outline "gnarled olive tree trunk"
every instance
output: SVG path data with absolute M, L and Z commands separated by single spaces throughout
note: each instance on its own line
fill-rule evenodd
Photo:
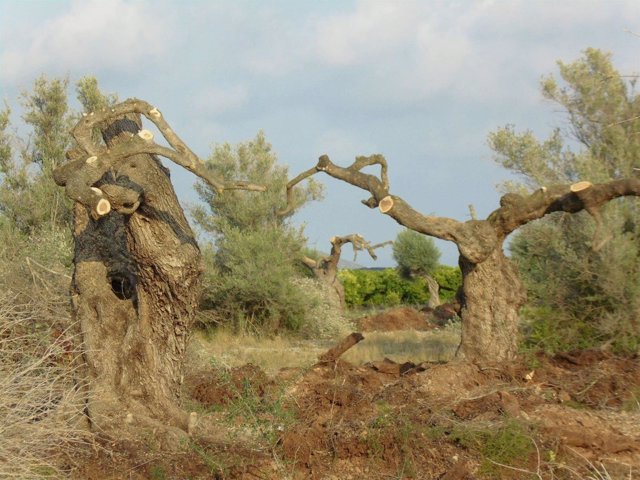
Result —
M 478 263 L 469 262 L 466 258 L 460 256 L 460 266 L 463 278 L 463 291 L 460 314 L 463 324 L 460 353 L 465 357 L 471 359 L 487 359 L 498 360 L 514 358 L 517 352 L 517 346 L 519 318 L 518 311 L 526 300 L 526 292 L 521 282 L 516 268 L 504 255 L 501 244 L 485 261 Z
M 424 215 L 415 210 L 401 198 L 390 194 L 386 159 L 381 155 L 357 157 L 354 163 L 348 167 L 337 166 L 324 154 L 316 166 L 300 174 L 288 183 L 287 199 L 292 197 L 291 191 L 297 183 L 318 172 L 322 172 L 369 192 L 372 196 L 362 202 L 370 208 L 378 207 L 381 212 L 391 217 L 405 227 L 430 236 L 454 242 L 460 253 L 459 263 L 463 274 L 462 311 L 462 336 L 458 356 L 468 360 L 500 361 L 513 358 L 517 354 L 519 310 L 526 300 L 526 294 L 515 268 L 503 254 L 503 243 L 507 235 L 522 225 L 556 211 L 574 213 L 586 209 L 598 223 L 593 245 L 597 249 L 603 244 L 599 208 L 608 201 L 621 196 L 640 196 L 640 180 L 635 178 L 623 179 L 595 185 L 585 181 L 569 185 L 554 185 L 542 188 L 527 196 L 508 194 L 501 198 L 500 207 L 483 220 L 458 221 L 450 218 Z M 362 172 L 362 168 L 378 164 L 381 168 L 380 177 Z
M 74 213 L 75 266 L 72 285 L 72 309 L 79 326 L 83 350 L 82 382 L 87 394 L 86 414 L 93 427 L 107 432 L 126 428 L 152 427 L 157 433 L 159 427 L 174 438 L 189 427 L 189 415 L 182 410 L 179 397 L 184 356 L 200 293 L 202 267 L 199 249 L 170 182 L 169 172 L 155 155 L 163 155 L 195 173 L 221 192 L 226 187 L 208 174 L 203 164 L 170 129 L 157 109 L 140 100 L 129 100 L 110 109 L 89 114 L 72 131 L 80 147 L 68 153 L 70 161 L 53 172 L 55 180 L 75 202 Z M 151 132 L 142 129 L 141 115 L 153 121 L 173 148 L 155 145 Z M 101 131 L 105 144 L 93 143 L 95 128 Z M 230 188 L 262 189 L 251 185 L 240 184 Z

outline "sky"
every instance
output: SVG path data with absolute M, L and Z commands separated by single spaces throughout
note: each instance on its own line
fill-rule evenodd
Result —
M 511 177 L 493 161 L 486 135 L 510 123 L 520 130 L 530 129 L 543 138 L 556 126 L 566 126 L 566 118 L 558 107 L 543 99 L 539 87 L 541 76 L 557 73 L 557 61 L 575 61 L 590 46 L 611 52 L 616 66 L 625 76 L 640 72 L 640 0 L 537 0 L 413 1 L 199 0 L 0 0 L 0 98 L 12 107 L 14 124 L 20 124 L 20 93 L 30 89 L 38 76 L 68 76 L 73 83 L 85 75 L 96 76 L 103 91 L 144 99 L 158 107 L 173 128 L 200 158 L 208 158 L 214 144 L 251 140 L 262 129 L 282 164 L 288 165 L 291 177 L 315 164 L 319 156 L 326 153 L 336 164 L 348 166 L 356 155 L 384 154 L 389 164 L 390 191 L 423 213 L 468 220 L 470 203 L 482 219 L 499 206 L 498 184 Z M 394 239 L 402 227 L 386 216 L 359 203 L 368 193 L 324 175 L 315 175 L 325 186 L 325 199 L 304 208 L 294 219 L 304 227 L 311 246 L 328 252 L 331 236 L 358 233 L 373 243 Z M 177 167 L 171 169 L 175 187 L 184 206 L 197 202 L 193 175 Z M 374 264 L 362 252 L 356 261 L 367 266 L 394 266 L 390 248 L 386 247 Z M 437 241 L 444 264 L 457 264 L 455 244 Z

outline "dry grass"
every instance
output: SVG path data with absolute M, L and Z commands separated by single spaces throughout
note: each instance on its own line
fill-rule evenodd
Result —
M 282 368 L 310 366 L 317 361 L 318 356 L 332 346 L 332 341 L 314 341 L 283 337 L 263 338 L 246 335 L 237 335 L 223 329 L 219 329 L 210 334 L 200 331 L 194 332 L 190 346 L 190 358 L 189 367 L 195 368 L 207 365 L 213 358 L 217 362 L 229 367 L 241 366 L 249 363 L 259 366 L 268 373 L 274 373 Z
M 459 325 L 453 324 L 442 329 L 429 331 L 406 330 L 387 332 L 369 332 L 364 334 L 365 340 L 353 347 L 343 355 L 343 359 L 353 364 L 360 365 L 370 361 L 380 360 L 386 357 L 400 363 L 410 361 L 414 363 L 428 362 L 447 361 L 452 359 L 460 342 L 460 330 Z
M 0 478 L 36 479 L 41 478 L 60 478 L 65 476 L 58 463 L 60 451 L 69 452 L 87 440 L 87 431 L 81 427 L 83 401 L 80 394 L 74 387 L 74 371 L 72 365 L 77 354 L 69 331 L 52 329 L 51 325 L 61 325 L 60 319 L 51 317 L 50 306 L 45 298 L 27 301 L 6 290 L 0 293 Z M 65 314 L 67 308 L 62 308 L 60 316 Z
M 317 362 L 319 356 L 334 345 L 341 337 L 324 340 L 305 340 L 285 337 L 263 338 L 236 335 L 224 330 L 218 330 L 213 333 L 195 332 L 190 347 L 190 367 L 195 369 L 208 365 L 213 358 L 217 362 L 230 367 L 239 366 L 249 363 L 259 366 L 268 373 L 272 374 L 283 368 L 305 368 Z M 357 365 L 361 365 L 370 361 L 381 360 L 386 357 L 398 362 L 410 361 L 417 363 L 428 361 L 444 361 L 452 359 L 460 340 L 460 327 L 454 324 L 439 330 L 424 332 L 412 330 L 389 332 L 368 332 L 364 334 L 365 340 L 356 345 L 343 355 L 343 359 Z

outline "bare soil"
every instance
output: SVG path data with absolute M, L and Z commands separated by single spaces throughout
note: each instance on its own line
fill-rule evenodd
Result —
M 377 331 L 391 331 L 411 329 L 421 331 L 434 329 L 435 325 L 429 322 L 427 315 L 410 307 L 398 307 L 389 309 L 374 315 L 363 317 L 356 322 L 361 332 Z
M 151 438 L 144 444 L 115 439 L 100 441 L 83 456 L 66 460 L 76 479 L 398 479 L 405 478 L 455 480 L 482 478 L 633 479 L 640 473 L 640 357 L 621 357 L 598 351 L 582 351 L 549 356 L 540 353 L 511 363 L 492 364 L 442 363 L 400 364 L 384 359 L 358 367 L 341 360 L 320 363 L 305 369 L 286 369 L 270 377 L 256 364 L 229 369 L 213 368 L 192 373 L 186 380 L 186 407 L 199 413 L 200 423 L 182 452 L 161 452 Z

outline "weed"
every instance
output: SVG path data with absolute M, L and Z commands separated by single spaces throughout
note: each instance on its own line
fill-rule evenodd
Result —
M 168 478 L 165 470 L 163 466 L 159 465 L 153 465 L 149 470 L 149 476 L 150 480 L 165 480 Z
M 237 425 L 239 420 L 252 431 L 262 440 L 266 440 L 270 448 L 274 447 L 281 437 L 281 433 L 297 419 L 297 411 L 286 402 L 286 391 L 287 385 L 281 385 L 279 389 L 265 393 L 259 391 L 249 378 L 234 379 L 229 368 L 222 366 L 217 360 L 212 359 L 211 364 L 215 371 L 219 382 L 230 392 L 230 399 L 227 405 L 215 407 L 224 413 L 228 422 L 233 425 Z
M 378 414 L 371 424 L 371 428 L 383 428 L 387 427 L 391 424 L 392 420 L 392 413 L 391 406 L 385 401 L 377 401 L 376 404 Z
M 376 404 L 378 412 L 371 424 L 366 437 L 369 458 L 373 460 L 381 460 L 388 452 L 399 456 L 398 471 L 398 478 L 415 478 L 417 474 L 413 454 L 413 445 L 420 435 L 420 428 L 408 417 L 393 411 L 388 403 L 381 401 Z
M 456 425 L 449 435 L 449 439 L 467 449 L 475 451 L 481 454 L 483 458 L 478 472 L 489 478 L 499 478 L 500 466 L 525 465 L 535 448 L 528 427 L 516 419 L 508 419 L 504 424 L 497 426 L 472 427 L 465 425 Z
M 482 462 L 480 472 L 492 475 L 497 473 L 497 463 L 508 465 L 519 463 L 526 463 L 529 457 L 533 452 L 534 446 L 526 426 L 514 419 L 510 419 L 489 437 L 482 449 L 482 453 L 486 460 Z
M 445 438 L 447 434 L 447 430 L 442 426 L 438 425 L 434 425 L 429 427 L 425 429 L 424 434 L 427 439 L 431 441 L 437 441 Z

